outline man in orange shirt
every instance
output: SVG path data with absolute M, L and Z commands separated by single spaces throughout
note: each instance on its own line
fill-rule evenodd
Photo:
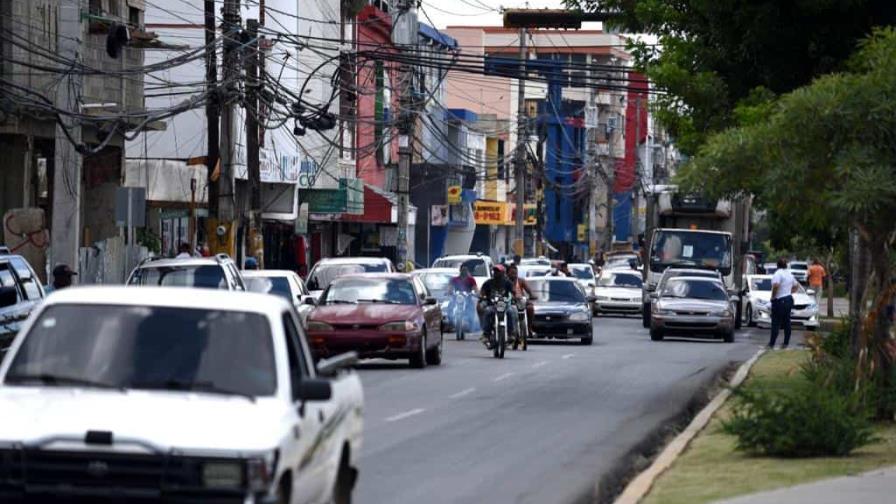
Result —
M 808 282 L 810 289 L 815 290 L 814 295 L 816 303 L 820 303 L 821 295 L 823 287 L 823 280 L 826 275 L 826 271 L 816 258 L 812 260 L 812 264 L 808 269 Z

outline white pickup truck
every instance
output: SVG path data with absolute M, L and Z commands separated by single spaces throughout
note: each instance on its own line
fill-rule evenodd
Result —
M 0 502 L 44 502 L 57 499 L 93 502 L 105 498 L 121 501 L 344 503 L 351 501 L 361 441 L 363 396 L 358 375 L 343 369 L 354 360 L 350 355 L 319 362 L 315 369 L 295 309 L 278 297 L 250 293 L 172 288 L 70 288 L 53 294 L 27 319 L 0 368 Z

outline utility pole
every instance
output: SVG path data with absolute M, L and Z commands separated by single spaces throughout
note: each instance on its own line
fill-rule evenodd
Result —
M 209 96 L 206 105 L 207 137 L 207 154 L 206 158 L 207 178 L 207 199 L 210 217 L 218 218 L 218 187 L 215 172 L 219 159 L 219 136 L 220 120 L 219 115 L 220 95 L 216 92 Z M 206 68 L 206 91 L 214 91 L 217 85 L 217 57 L 215 43 L 217 29 L 215 21 L 215 0 L 204 0 L 205 22 L 205 34 L 206 48 L 205 52 Z
M 259 263 L 258 267 L 263 268 L 263 254 L 261 192 L 259 130 L 258 116 L 260 112 L 259 101 L 261 82 L 259 78 L 260 54 L 260 49 L 258 41 L 258 21 L 250 18 L 247 22 L 247 31 L 250 41 L 245 59 L 246 75 L 246 84 L 245 125 L 248 177 L 250 189 L 249 229 L 246 240 L 247 255 L 255 257 Z
M 413 91 L 413 66 L 403 62 L 400 67 L 401 76 L 399 106 L 400 110 L 398 126 L 399 134 L 398 193 L 398 215 L 397 260 L 403 271 L 408 260 L 408 221 L 409 199 L 409 180 L 415 122 Z M 417 31 L 416 12 L 416 2 L 412 0 L 399 0 L 396 8 L 399 13 L 393 21 L 392 42 L 411 56 L 416 56 Z
M 66 264 L 75 270 L 79 270 L 79 254 L 81 226 L 80 215 L 82 155 L 73 143 L 80 145 L 82 141 L 82 131 L 77 119 L 67 120 L 61 116 L 55 130 L 55 143 L 51 235 L 51 265 Z M 59 56 L 66 61 L 74 61 L 78 59 L 81 39 L 80 32 L 80 10 L 77 2 L 63 2 L 59 7 L 57 46 Z M 81 90 L 81 77 L 76 73 L 66 72 L 56 89 L 55 106 L 62 110 L 79 113 L 79 96 L 75 95 Z M 66 135 L 66 129 L 71 137 L 71 142 Z
M 589 254 L 593 257 L 596 252 L 597 234 L 596 230 L 598 202 L 597 197 L 597 183 L 600 176 L 596 159 L 596 129 L 598 125 L 598 114 L 596 104 L 596 97 L 597 91 L 593 86 L 589 93 L 589 99 L 586 111 L 585 123 L 586 127 L 586 165 L 592 175 L 591 182 L 591 189 L 589 197 L 588 222 L 589 240 Z
M 236 141 L 234 128 L 235 118 L 235 83 L 238 79 L 240 72 L 237 49 L 238 43 L 238 32 L 240 25 L 239 0 L 224 0 L 223 7 L 223 26 L 224 44 L 222 70 L 222 78 L 224 85 L 224 92 L 221 98 L 222 111 L 221 115 L 220 154 L 220 176 L 218 180 L 218 221 L 227 228 L 229 234 L 236 217 L 235 191 L 234 176 L 234 148 Z M 234 253 L 232 245 L 230 252 Z
M 643 181 L 643 173 L 640 153 L 641 113 L 641 97 L 636 98 L 636 132 L 634 146 L 635 144 L 635 169 L 636 175 L 632 191 L 631 233 L 632 246 L 634 247 L 637 243 L 637 239 L 639 220 L 639 201 L 638 192 Z
M 525 179 L 525 160 L 526 146 L 528 139 L 527 116 L 525 104 L 525 84 L 527 73 L 527 42 L 528 30 L 520 27 L 519 34 L 519 57 L 520 61 L 519 68 L 518 91 L 518 134 L 514 163 L 515 173 L 515 190 L 516 200 L 514 253 L 521 256 L 525 255 L 524 244 L 525 244 L 524 229 Z

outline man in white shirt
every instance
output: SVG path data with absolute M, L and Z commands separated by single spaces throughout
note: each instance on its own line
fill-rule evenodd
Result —
M 184 242 L 179 245 L 178 253 L 175 258 L 180 259 L 190 258 L 193 256 L 190 252 L 191 248 L 190 244 Z
M 784 334 L 784 341 L 781 348 L 783 349 L 788 347 L 791 335 L 791 313 L 794 303 L 792 295 L 798 291 L 798 283 L 789 270 L 786 259 L 780 258 L 777 262 L 777 269 L 772 278 L 772 286 L 771 333 L 768 347 L 773 349 L 776 342 L 779 330 L 783 328 Z

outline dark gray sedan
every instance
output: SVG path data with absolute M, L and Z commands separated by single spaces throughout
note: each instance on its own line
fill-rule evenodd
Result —
M 724 285 L 716 279 L 680 276 L 669 279 L 664 288 L 653 301 L 650 331 L 651 340 L 660 341 L 667 335 L 719 338 L 727 342 L 734 342 L 734 311 Z
M 537 299 L 533 301 L 534 305 L 535 318 L 534 322 L 536 338 L 567 339 L 579 338 L 583 344 L 590 345 L 593 341 L 593 332 L 591 303 L 594 298 L 587 295 L 575 278 L 557 277 L 538 277 L 526 279 Z

